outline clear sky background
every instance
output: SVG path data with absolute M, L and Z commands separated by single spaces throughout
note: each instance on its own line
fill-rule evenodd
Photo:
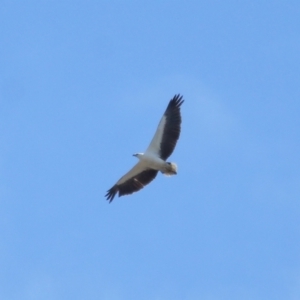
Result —
M 28 299 L 185 300 L 256 300 L 263 299 L 300 300 L 300 16 L 300 1 L 229 1 L 14 1 L 2 0 L 0 9 L 0 300 Z M 137 161 L 131 154 L 145 150 L 169 101 L 177 93 L 184 95 L 182 133 L 171 159 L 179 165 L 179 175 L 168 178 L 160 174 L 148 187 L 130 196 L 116 198 L 110 205 L 104 198 L 106 191 Z

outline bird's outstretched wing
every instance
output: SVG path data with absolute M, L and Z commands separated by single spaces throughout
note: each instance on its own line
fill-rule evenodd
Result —
M 180 107 L 184 101 L 182 96 L 178 94 L 171 99 L 165 112 L 163 116 L 160 121 L 154 136 L 151 142 L 146 151 L 146 153 L 152 153 L 157 155 L 165 161 L 172 153 L 175 147 L 180 135 L 181 127 L 181 118 Z
M 131 194 L 134 192 L 138 191 L 151 182 L 157 175 L 158 171 L 153 169 L 145 168 L 143 164 L 139 161 L 131 170 L 122 177 L 119 180 L 112 188 L 108 190 L 105 196 L 110 203 L 113 200 L 116 194 L 119 193 L 119 197 L 123 195 Z

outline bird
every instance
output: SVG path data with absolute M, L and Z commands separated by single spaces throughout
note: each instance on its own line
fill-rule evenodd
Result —
M 139 159 L 138 163 L 128 172 L 117 181 L 107 192 L 105 196 L 107 200 L 111 203 L 118 192 L 118 196 L 128 195 L 138 191 L 155 179 L 159 171 L 166 176 L 177 175 L 177 166 L 175 163 L 166 161 L 168 157 L 172 154 L 179 138 L 181 130 L 181 124 L 182 120 L 181 115 L 181 106 L 184 101 L 182 96 L 180 94 L 176 94 L 170 101 L 159 123 L 156 131 L 148 147 L 144 153 L 136 153 L 132 155 Z

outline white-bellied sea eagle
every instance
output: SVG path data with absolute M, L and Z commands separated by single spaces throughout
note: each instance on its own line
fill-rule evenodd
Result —
M 114 186 L 108 190 L 105 196 L 110 203 L 118 192 L 119 197 L 125 195 L 138 191 L 151 182 L 156 176 L 159 171 L 168 176 L 177 174 L 177 164 L 165 161 L 172 153 L 180 136 L 181 126 L 181 117 L 180 108 L 183 102 L 184 102 L 183 97 L 178 94 L 171 99 L 163 116 L 160 121 L 154 136 L 150 144 L 144 153 L 137 153 L 132 155 L 139 159 L 139 161 L 131 170 L 118 180 Z

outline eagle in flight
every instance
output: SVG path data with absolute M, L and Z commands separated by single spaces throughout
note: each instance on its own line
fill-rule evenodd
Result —
M 157 175 L 158 171 L 168 176 L 177 174 L 177 164 L 170 162 L 166 162 L 166 160 L 172 153 L 180 136 L 181 126 L 181 115 L 180 108 L 183 102 L 184 102 L 183 97 L 177 94 L 170 101 L 160 121 L 154 136 L 150 144 L 144 153 L 137 153 L 132 155 L 139 159 L 138 163 L 127 173 L 119 179 L 113 187 L 108 190 L 105 196 L 110 203 L 118 192 L 119 197 L 125 195 L 131 194 L 138 191 L 151 182 Z

